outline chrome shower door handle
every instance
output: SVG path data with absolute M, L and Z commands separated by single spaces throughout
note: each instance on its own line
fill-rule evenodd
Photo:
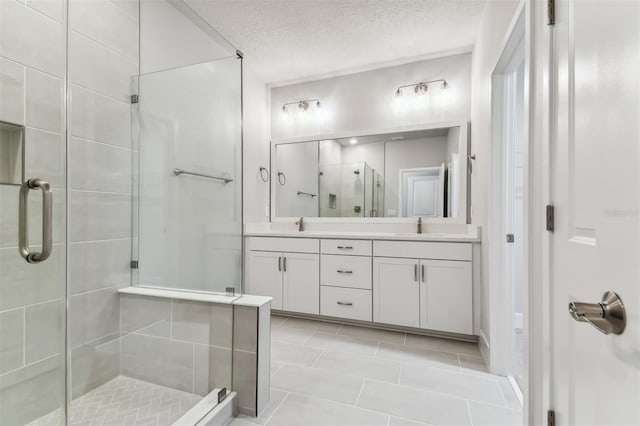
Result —
M 28 263 L 38 263 L 44 261 L 49 258 L 52 250 L 52 232 L 53 194 L 51 185 L 47 182 L 39 178 L 32 178 L 21 185 L 19 199 L 19 250 L 22 256 L 26 259 Z M 40 189 L 42 192 L 43 209 L 42 224 L 42 252 L 31 252 L 29 245 L 28 220 L 28 197 L 30 189 Z
M 622 334 L 626 325 L 626 315 L 625 308 L 619 296 L 615 292 L 607 291 L 602 297 L 602 301 L 598 303 L 571 302 L 569 305 L 569 313 L 577 322 L 587 322 L 604 334 Z

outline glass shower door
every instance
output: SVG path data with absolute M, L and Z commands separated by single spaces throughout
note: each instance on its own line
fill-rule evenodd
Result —
M 59 2 L 60 8 L 46 7 L 38 2 L 30 6 L 14 1 L 1 1 L 0 6 L 0 425 L 22 425 L 46 418 L 56 424 L 64 423 L 65 391 L 65 313 L 66 249 L 65 210 L 66 206 L 64 77 L 66 72 L 63 2 Z

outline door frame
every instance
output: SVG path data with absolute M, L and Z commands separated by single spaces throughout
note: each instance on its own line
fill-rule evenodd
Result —
M 528 69 L 530 65 L 526 52 L 526 14 L 525 5 L 521 2 L 507 33 L 502 51 L 493 69 L 491 85 L 491 165 L 489 218 L 491 291 L 490 296 L 490 325 L 491 329 L 490 364 L 491 372 L 502 375 L 509 375 L 512 359 L 509 352 L 512 347 L 513 315 L 513 293 L 508 273 L 510 260 L 505 240 L 507 215 L 505 195 L 508 177 L 505 168 L 509 137 L 513 131 L 514 123 L 509 115 L 516 93 L 513 89 L 515 66 L 512 59 L 516 56 L 525 62 L 523 120 L 523 158 L 524 178 L 523 197 L 524 201 L 523 240 L 528 241 L 527 235 L 528 219 L 527 208 L 530 202 L 528 189 L 529 157 L 528 117 L 527 113 Z M 528 335 L 526 327 L 528 288 L 529 281 L 523 272 L 525 340 Z M 527 249 L 524 243 L 523 264 L 523 271 L 527 271 Z M 526 367 L 526 354 L 524 354 L 524 387 L 528 383 Z M 530 345 L 526 344 L 525 349 Z

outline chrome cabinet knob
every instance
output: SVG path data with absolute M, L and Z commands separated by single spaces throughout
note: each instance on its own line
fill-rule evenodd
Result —
M 602 297 L 602 301 L 598 303 L 571 302 L 569 305 L 569 313 L 576 321 L 589 323 L 601 332 L 605 334 L 620 334 L 624 331 L 626 324 L 626 317 L 625 308 L 619 296 L 615 292 L 607 291 Z

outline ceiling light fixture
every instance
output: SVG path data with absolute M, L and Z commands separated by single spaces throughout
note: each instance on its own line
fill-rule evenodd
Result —
M 403 89 L 411 87 L 415 88 L 414 89 L 414 94 L 419 95 L 425 95 L 429 89 L 429 85 L 433 83 L 441 82 L 441 89 L 445 90 L 448 86 L 447 80 L 441 79 L 436 79 L 438 80 L 424 81 L 412 84 L 405 85 L 398 87 L 395 93 L 396 98 L 403 95 Z
M 310 99 L 308 100 L 302 100 L 283 104 L 282 109 L 283 112 L 288 112 L 289 106 L 293 105 L 297 105 L 298 111 L 301 112 L 306 112 L 313 103 L 317 109 L 321 108 L 321 102 L 317 99 Z
M 355 144 L 357 143 L 357 139 L 355 138 L 353 138 L 349 140 L 350 144 Z

